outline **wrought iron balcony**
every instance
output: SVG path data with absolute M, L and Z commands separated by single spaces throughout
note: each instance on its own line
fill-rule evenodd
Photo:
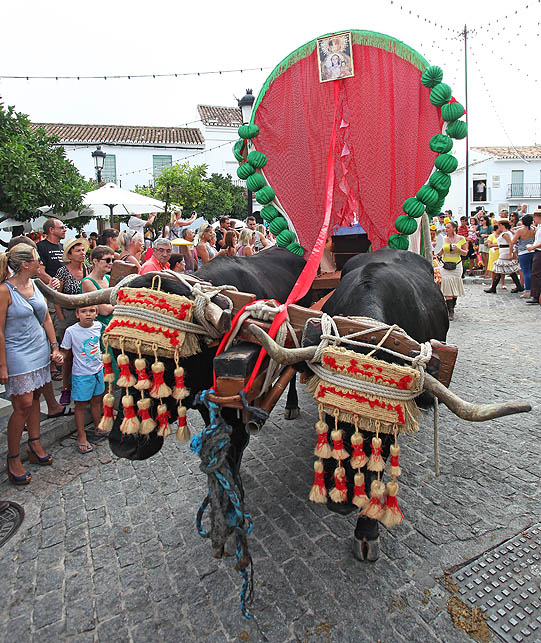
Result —
M 507 198 L 541 198 L 541 183 L 513 183 L 507 185 Z

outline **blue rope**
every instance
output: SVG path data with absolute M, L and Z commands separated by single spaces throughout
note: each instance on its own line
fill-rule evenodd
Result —
M 208 476 L 208 492 L 197 513 L 195 521 L 197 530 L 202 537 L 211 539 L 214 547 L 222 550 L 229 534 L 236 533 L 236 568 L 242 576 L 242 587 L 240 593 L 240 602 L 243 615 L 247 618 L 252 618 L 247 609 L 247 605 L 253 598 L 253 563 L 248 549 L 247 536 L 253 531 L 253 522 L 249 513 L 245 512 L 241 493 L 227 460 L 231 438 L 232 428 L 222 419 L 220 406 L 209 399 L 209 393 L 215 392 L 211 389 L 200 392 L 194 403 L 203 405 L 208 409 L 210 418 L 208 426 L 204 428 L 200 435 L 192 438 L 190 445 L 191 450 L 200 456 L 201 462 L 200 469 Z M 211 526 L 208 531 L 203 528 L 202 523 L 205 512 L 209 504 L 211 509 Z

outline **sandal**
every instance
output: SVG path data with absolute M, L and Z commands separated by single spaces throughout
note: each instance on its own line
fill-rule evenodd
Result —
M 27 450 L 28 457 L 30 462 L 34 464 L 38 464 L 42 466 L 52 465 L 53 459 L 52 454 L 47 454 L 42 457 L 38 456 L 32 447 L 31 442 L 41 439 L 38 437 L 28 439 Z
M 92 452 L 94 450 L 92 446 L 88 443 L 84 443 L 86 444 L 77 444 L 77 449 L 80 453 L 85 454 Z
M 11 471 L 9 467 L 9 459 L 13 459 L 19 457 L 19 453 L 11 456 L 9 455 L 7 456 L 6 465 L 8 477 L 11 482 L 16 485 L 26 485 L 30 483 L 31 479 L 31 473 L 27 471 L 23 474 L 19 476 L 14 475 Z
M 60 417 L 65 417 L 73 415 L 73 411 L 71 408 L 64 406 L 62 410 L 62 411 L 59 412 L 55 414 L 47 414 L 47 419 L 50 419 Z

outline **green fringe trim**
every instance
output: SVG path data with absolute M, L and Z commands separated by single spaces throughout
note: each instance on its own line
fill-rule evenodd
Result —
M 388 35 L 370 31 L 360 30 L 344 30 L 345 32 L 350 31 L 352 35 L 352 40 L 353 44 L 359 44 L 376 47 L 394 53 L 403 59 L 409 62 L 422 71 L 429 66 L 428 62 L 423 56 L 401 41 Z M 316 47 L 317 40 L 339 32 L 330 32 L 308 42 L 295 50 L 280 62 L 273 70 L 264 83 L 255 102 L 250 122 L 253 123 L 258 106 L 270 86 L 277 77 L 295 63 L 303 59 L 312 53 Z

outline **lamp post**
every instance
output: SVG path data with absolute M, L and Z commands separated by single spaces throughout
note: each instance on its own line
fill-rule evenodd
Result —
M 101 150 L 101 145 L 97 145 L 96 149 L 91 155 L 94 160 L 94 164 L 96 172 L 98 185 L 100 184 L 102 179 L 101 175 L 104 165 L 105 158 L 107 154 Z
M 251 118 L 252 110 L 255 99 L 252 89 L 246 89 L 246 94 L 240 99 L 238 99 L 238 105 L 241 111 L 241 115 L 242 121 L 244 125 L 249 123 Z M 248 204 L 248 216 L 252 216 L 253 210 L 253 198 L 251 190 L 247 190 Z

